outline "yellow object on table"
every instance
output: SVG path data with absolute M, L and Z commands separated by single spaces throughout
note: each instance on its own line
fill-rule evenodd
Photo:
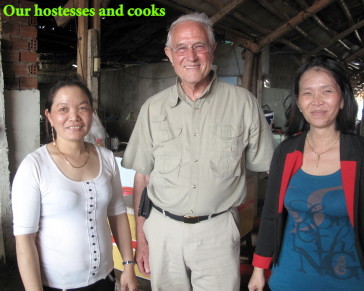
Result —
M 123 190 L 124 194 L 124 198 L 127 210 L 127 214 L 129 222 L 131 232 L 132 240 L 132 245 L 134 253 L 135 255 L 136 241 L 136 227 L 133 205 L 133 197 L 128 188 L 126 192 L 124 188 Z M 124 267 L 122 263 L 123 260 L 118 249 L 116 244 L 114 242 L 113 245 L 113 252 L 114 268 L 118 270 L 124 271 Z M 147 276 L 139 272 L 137 265 L 135 265 L 135 272 L 137 276 L 146 279 L 151 279 Z

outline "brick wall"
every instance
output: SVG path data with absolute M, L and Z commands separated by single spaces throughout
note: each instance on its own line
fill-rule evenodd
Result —
M 1 45 L 2 61 L 4 76 L 4 88 L 10 90 L 15 90 L 38 89 L 38 83 L 37 74 L 38 68 L 37 61 L 38 63 L 37 49 L 38 45 L 37 38 L 37 18 L 33 16 L 6 16 L 3 12 L 3 6 L 8 5 L 12 5 L 18 8 L 31 8 L 34 6 L 34 2 L 22 0 L 7 0 L 6 3 L 0 3 L 1 17 L 1 36 L 2 34 Z

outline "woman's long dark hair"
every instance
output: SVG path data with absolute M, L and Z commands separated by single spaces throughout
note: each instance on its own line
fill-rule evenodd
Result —
M 331 76 L 339 86 L 341 95 L 343 99 L 344 105 L 340 110 L 336 119 L 336 129 L 343 133 L 355 132 L 356 119 L 358 108 L 350 82 L 350 80 L 346 72 L 336 60 L 327 56 L 317 56 L 309 59 L 307 62 L 300 66 L 296 73 L 291 93 L 288 97 L 290 100 L 290 104 L 286 110 L 287 126 L 286 135 L 291 136 L 309 129 L 309 125 L 300 111 L 297 104 L 299 89 L 299 85 L 302 75 L 307 71 L 314 68 L 321 68 Z
M 45 109 L 47 109 L 49 113 L 50 112 L 53 104 L 54 98 L 59 89 L 69 86 L 74 86 L 78 87 L 85 93 L 88 98 L 91 107 L 92 109 L 93 104 L 93 100 L 92 95 L 90 91 L 79 75 L 75 74 L 72 75 L 63 77 L 57 80 L 50 90 L 45 103 Z M 52 140 L 51 126 L 48 119 L 46 117 L 45 126 L 46 134 L 46 138 L 47 142 L 51 142 Z M 56 133 L 54 130 L 54 135 L 56 138 Z

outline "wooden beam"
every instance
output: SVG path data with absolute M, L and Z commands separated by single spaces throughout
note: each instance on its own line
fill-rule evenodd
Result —
M 364 48 L 362 48 L 358 50 L 348 57 L 344 59 L 345 63 L 348 63 L 355 60 L 356 58 L 364 56 Z
M 66 26 L 69 22 L 71 20 L 75 17 L 73 16 L 54 16 L 54 18 L 58 27 L 62 27 Z M 75 8 L 79 7 L 79 0 L 70 0 L 62 7 L 65 8 Z
M 226 5 L 221 9 L 214 15 L 211 17 L 210 18 L 213 24 L 214 23 L 215 23 L 222 19 L 225 16 L 235 9 L 238 6 L 242 3 L 246 1 L 247 0 L 235 0 Z
M 221 33 L 225 35 L 227 39 L 231 39 L 232 41 L 238 45 L 241 45 L 250 50 L 253 52 L 259 52 L 259 49 L 256 43 L 242 36 L 240 32 L 226 26 L 222 25 L 218 25 L 215 30 L 217 32 Z
M 323 49 L 330 46 L 331 45 L 340 39 L 344 38 L 345 37 L 353 32 L 358 29 L 364 26 L 364 20 L 362 20 L 343 32 L 337 35 L 328 42 L 305 55 L 302 57 L 305 59 L 311 56 L 316 54 Z
M 262 39 L 259 43 L 259 47 L 263 47 L 276 40 L 289 31 L 295 28 L 296 24 L 297 25 L 321 10 L 336 0 L 318 0 L 313 3 L 314 4 L 305 10 L 301 12 L 290 20 Z
M 82 77 L 85 82 L 87 82 L 87 44 L 88 22 L 88 17 L 83 16 L 79 16 L 78 19 L 77 40 L 78 38 L 77 45 L 77 73 Z M 79 0 L 79 6 L 81 9 L 89 7 L 88 6 L 88 0 Z

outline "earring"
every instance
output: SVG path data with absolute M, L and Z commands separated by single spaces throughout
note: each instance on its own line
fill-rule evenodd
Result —
M 54 130 L 52 125 L 51 129 L 51 133 L 54 147 L 55 145 L 56 147 L 56 143 L 54 135 Z

